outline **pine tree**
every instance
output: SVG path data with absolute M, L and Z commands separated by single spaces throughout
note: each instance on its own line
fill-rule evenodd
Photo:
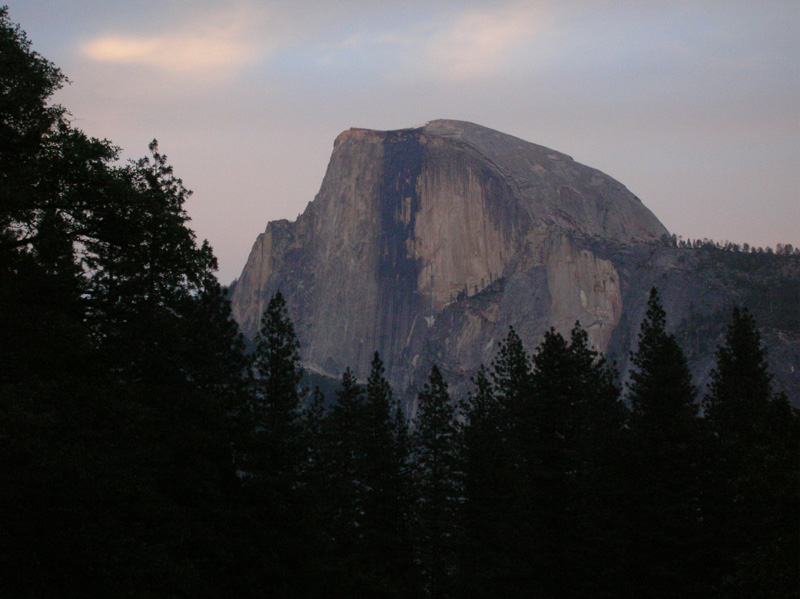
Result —
M 565 546 L 568 542 L 569 526 L 567 515 L 574 509 L 573 487 L 570 479 L 577 467 L 575 456 L 575 409 L 580 398 L 575 396 L 574 377 L 578 375 L 571 360 L 567 341 L 551 328 L 533 354 L 529 389 L 524 408 L 519 415 L 519 451 L 524 460 L 520 475 L 523 512 L 528 540 L 528 572 L 539 595 L 548 596 L 570 581 L 558 578 L 576 562 L 573 557 L 566 554 Z
M 106 181 L 82 183 L 92 188 L 92 204 L 86 207 L 84 197 L 74 240 L 85 280 L 86 322 L 110 367 L 127 379 L 155 384 L 172 384 L 185 377 L 184 369 L 174 357 L 184 351 L 181 337 L 175 330 L 181 326 L 179 315 L 192 311 L 198 297 L 208 292 L 219 294 L 213 274 L 218 266 L 208 243 L 198 244 L 194 233 L 189 227 L 185 204 L 192 192 L 177 178 L 155 141 L 149 145 L 150 156 L 111 170 Z
M 271 298 L 262 316 L 253 359 L 255 374 L 251 405 L 253 448 L 250 456 L 254 470 L 253 481 L 264 495 L 265 508 L 275 510 L 274 518 L 278 521 L 294 522 L 295 511 L 294 492 L 302 453 L 299 446 L 299 420 L 301 372 L 298 341 L 295 334 L 294 326 L 287 313 L 286 301 L 279 290 Z
M 463 510 L 463 538 L 460 542 L 459 593 L 467 598 L 495 594 L 506 597 L 527 596 L 536 585 L 531 564 L 532 508 L 529 481 L 530 454 L 527 450 L 528 434 L 532 418 L 530 411 L 531 369 L 530 360 L 516 331 L 510 326 L 508 334 L 501 342 L 490 371 L 482 367 L 473 378 L 475 390 L 464 404 L 465 423 L 461 435 L 464 465 L 465 504 Z
M 255 404 L 254 409 L 259 434 L 270 439 L 276 453 L 268 458 L 274 462 L 286 462 L 283 467 L 288 467 L 291 460 L 288 447 L 296 436 L 298 410 L 300 406 L 300 397 L 299 386 L 302 374 L 299 353 L 299 344 L 294 331 L 294 326 L 288 316 L 285 299 L 279 290 L 273 295 L 262 317 L 259 332 L 257 336 L 254 363 L 257 375 Z
M 661 304 L 657 290 L 652 287 L 645 316 L 640 328 L 637 351 L 631 355 L 633 368 L 627 394 L 632 408 L 632 427 L 648 429 L 662 439 L 672 435 L 684 436 L 689 422 L 694 424 L 698 409 L 694 402 L 696 391 L 693 386 L 686 359 L 674 336 L 666 332 L 666 314 Z
M 614 371 L 597 352 L 589 347 L 587 333 L 576 323 L 568 342 L 552 329 L 547 332 L 532 358 L 533 370 L 531 377 L 532 405 L 535 412 L 535 428 L 528 433 L 532 436 L 531 451 L 536 457 L 533 464 L 531 492 L 537 497 L 534 517 L 537 522 L 537 537 L 541 559 L 538 578 L 545 594 L 578 597 L 614 596 L 617 591 L 615 560 L 611 557 L 620 547 L 615 541 L 619 520 L 616 510 L 618 479 L 615 466 L 620 457 L 618 447 L 625 415 Z
M 299 343 L 282 294 L 278 291 L 271 298 L 262 316 L 252 364 L 253 375 L 246 421 L 247 436 L 243 438 L 240 468 L 241 490 L 238 503 L 233 513 L 233 528 L 237 534 L 236 560 L 230 578 L 235 581 L 238 594 L 257 596 L 291 596 L 307 593 L 307 585 L 315 583 L 310 569 L 314 563 L 306 554 L 306 548 L 312 546 L 310 533 L 306 526 L 314 520 L 306 511 L 304 477 L 308 457 L 302 426 Z
M 704 400 L 705 416 L 717 434 L 735 441 L 752 444 L 766 416 L 768 403 L 771 399 L 771 376 L 768 371 L 766 356 L 754 319 L 747 309 L 741 310 L 735 306 L 726 335 L 725 343 L 717 348 L 716 365 L 712 371 L 709 392 Z
M 261 320 L 253 362 L 255 373 L 250 411 L 252 441 L 245 469 L 252 474 L 251 486 L 255 486 L 259 500 L 265 502 L 263 508 L 274 510 L 272 516 L 285 523 L 296 522 L 294 495 L 303 458 L 300 442 L 300 395 L 299 386 L 302 372 L 300 367 L 299 346 L 283 295 L 278 291 L 271 298 Z
M 491 375 L 482 367 L 474 378 L 475 392 L 466 400 L 463 434 L 465 461 L 464 545 L 459 589 L 463 596 L 501 595 L 521 598 L 530 594 L 570 596 L 610 595 L 616 590 L 615 569 L 610 552 L 620 550 L 616 541 L 619 519 L 615 507 L 619 477 L 613 465 L 619 458 L 618 444 L 625 416 L 614 371 L 588 344 L 587 333 L 576 324 L 569 342 L 552 329 L 547 334 L 530 360 L 513 328 L 502 342 Z
M 409 494 L 407 476 L 407 452 L 406 429 L 401 407 L 394 397 L 391 387 L 384 375 L 384 366 L 378 352 L 375 352 L 366 386 L 366 397 L 364 430 L 364 487 L 367 491 L 364 503 L 365 564 L 383 589 L 397 595 L 407 595 L 412 582 L 409 575 L 411 568 L 408 504 Z
M 710 465 L 706 485 L 707 522 L 713 539 L 720 583 L 728 597 L 776 596 L 789 596 L 800 583 L 800 565 L 796 557 L 800 552 L 800 526 L 797 504 L 800 493 L 800 421 L 781 395 L 773 395 L 766 355 L 754 318 L 746 309 L 734 308 L 724 343 L 718 347 L 716 363 L 704 402 L 707 423 L 711 433 L 707 443 Z
M 337 394 L 337 401 L 332 409 L 328 425 L 328 435 L 330 446 L 331 489 L 328 496 L 333 508 L 330 518 L 330 536 L 334 542 L 333 549 L 345 578 L 358 576 L 358 564 L 363 544 L 362 518 L 364 509 L 363 484 L 362 472 L 364 459 L 363 447 L 365 404 L 362 391 L 353 372 L 347 367 L 342 375 L 341 387 Z
M 406 477 L 405 432 L 398 429 L 399 408 L 384 374 L 383 364 L 376 351 L 365 387 L 360 385 L 349 367 L 344 371 L 336 402 L 324 424 L 324 448 L 327 476 L 320 496 L 325 497 L 323 529 L 324 533 L 322 570 L 328 573 L 325 585 L 334 594 L 345 596 L 408 596 L 412 585 L 410 540 L 408 528 L 408 494 Z
M 696 416 L 695 393 L 686 359 L 673 335 L 666 332 L 666 316 L 657 291 L 653 287 L 639 335 L 638 349 L 632 355 L 633 369 L 628 387 L 628 399 L 631 405 L 627 500 L 629 504 L 628 533 L 630 537 L 629 557 L 632 596 L 668 597 L 701 595 L 707 574 L 699 566 L 700 542 L 701 538 L 699 504 L 699 426 Z
M 435 364 L 418 398 L 418 410 L 414 423 L 416 427 L 411 436 L 412 457 L 414 466 L 413 478 L 414 492 L 416 554 L 428 595 L 435 599 L 451 596 L 455 564 L 455 539 L 457 520 L 462 494 L 462 481 L 455 411 L 450 399 L 448 386 Z
M 506 337 L 500 344 L 497 356 L 492 363 L 492 380 L 495 391 L 501 404 L 509 406 L 515 403 L 524 403 L 529 391 L 531 366 L 521 340 L 514 328 L 510 326 Z
M 514 527 L 514 514 L 509 514 L 511 492 L 514 487 L 510 478 L 514 471 L 509 466 L 508 424 L 504 407 L 496 397 L 489 370 L 482 364 L 472 379 L 473 389 L 463 403 L 464 422 L 460 432 L 463 455 L 465 501 L 461 522 L 462 532 L 459 539 L 458 597 L 512 596 L 508 587 L 515 586 L 513 561 L 515 557 L 509 547 L 509 536 Z

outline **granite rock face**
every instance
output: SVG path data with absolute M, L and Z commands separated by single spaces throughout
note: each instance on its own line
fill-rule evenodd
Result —
M 567 234 L 629 242 L 656 240 L 667 231 L 646 207 L 618 182 L 557 152 L 476 125 L 454 121 L 434 121 L 420 129 L 386 132 L 352 129 L 339 135 L 320 192 L 296 222 L 271 222 L 257 240 L 231 299 L 235 317 L 248 337 L 254 335 L 269 297 L 281 288 L 298 326 L 304 364 L 315 370 L 336 376 L 348 365 L 363 377 L 374 350 L 381 352 L 393 383 L 409 382 L 433 325 L 446 306 L 481 292 L 494 282 L 532 264 L 547 267 L 545 321 L 566 332 L 578 318 L 589 325 L 593 341 L 604 348 L 621 312 L 618 278 L 612 265 L 570 244 Z M 469 332 L 458 346 L 468 345 Z
M 270 296 L 280 288 L 296 325 L 305 367 L 335 377 L 348 365 L 361 378 L 366 376 L 374 350 L 381 352 L 390 382 L 401 392 L 414 386 L 436 361 L 460 391 L 479 363 L 489 363 L 511 324 L 532 351 L 550 326 L 565 334 L 580 320 L 595 347 L 618 358 L 624 370 L 650 285 L 685 271 L 663 256 L 658 242 L 668 232 L 655 216 L 619 182 L 558 152 L 470 123 L 439 119 L 420 128 L 395 131 L 349 130 L 338 136 L 320 192 L 295 222 L 272 221 L 258 238 L 231 297 L 234 316 L 247 336 L 253 337 Z M 716 310 L 727 302 L 724 292 L 709 300 Z M 693 275 L 685 275 L 682 285 L 698 285 Z M 667 293 L 667 302 L 680 306 L 680 298 Z

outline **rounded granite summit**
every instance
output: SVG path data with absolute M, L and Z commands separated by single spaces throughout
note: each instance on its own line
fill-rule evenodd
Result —
M 464 121 L 442 119 L 428 122 L 420 131 L 426 136 L 442 138 L 468 146 L 483 157 L 514 190 L 517 201 L 529 217 L 532 225 L 563 229 L 597 238 L 612 239 L 623 242 L 652 241 L 658 239 L 669 232 L 649 209 L 621 183 L 598 170 L 576 162 L 568 155 L 477 124 Z

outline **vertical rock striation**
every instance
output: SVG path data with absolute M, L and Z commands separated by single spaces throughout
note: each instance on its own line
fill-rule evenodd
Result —
M 611 261 L 598 258 L 591 251 L 577 247 L 566 237 L 560 237 L 550 251 L 547 266 L 547 281 L 551 298 L 550 319 L 553 327 L 566 337 L 578 320 L 587 331 L 590 343 L 600 350 L 605 351 L 612 334 L 619 323 L 622 310 L 622 295 L 619 275 Z

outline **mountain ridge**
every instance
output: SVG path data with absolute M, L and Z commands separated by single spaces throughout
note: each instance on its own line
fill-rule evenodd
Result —
M 685 287 L 666 298 L 670 305 L 680 306 L 704 281 L 688 275 L 659 242 L 670 235 L 654 214 L 620 182 L 557 151 L 468 122 L 439 119 L 417 128 L 386 131 L 352 128 L 338 135 L 319 193 L 295 221 L 272 221 L 257 239 L 232 295 L 233 314 L 247 336 L 253 336 L 270 295 L 281 288 L 297 326 L 303 364 L 315 371 L 337 377 L 347 365 L 363 378 L 374 351 L 378 350 L 386 363 L 387 377 L 398 390 L 411 389 L 434 361 L 463 387 L 478 364 L 491 361 L 493 348 L 511 325 L 519 329 L 530 350 L 550 326 L 565 334 L 580 320 L 596 349 L 611 351 L 624 365 L 635 325 L 625 314 L 639 312 L 647 298 L 639 286 L 657 284 L 680 271 Z M 709 300 L 715 307 L 729 303 L 734 290 L 725 289 Z

